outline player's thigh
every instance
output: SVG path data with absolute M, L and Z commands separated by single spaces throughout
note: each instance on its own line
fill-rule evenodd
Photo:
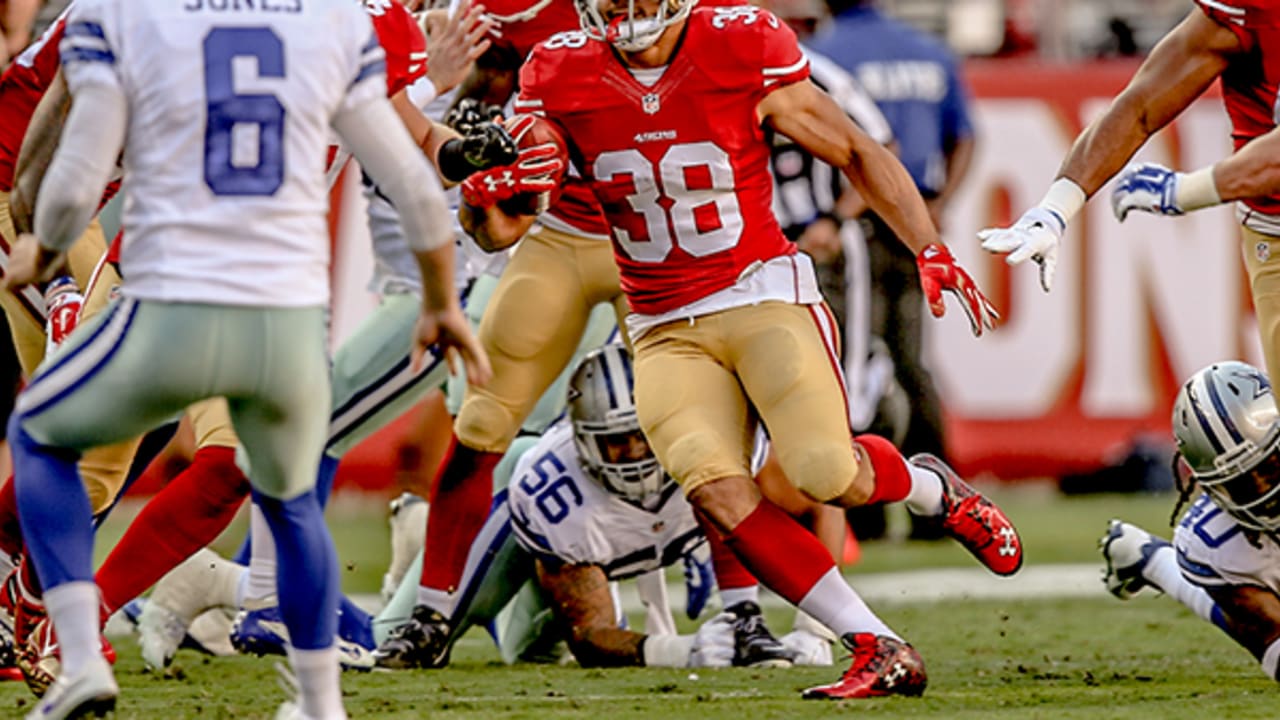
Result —
M 577 365 L 585 354 L 600 347 L 606 343 L 618 341 L 619 335 L 613 306 L 607 302 L 596 305 L 592 310 L 575 352 L 557 377 L 544 392 L 522 426 L 522 432 L 540 434 L 558 418 L 562 416 L 565 410 L 567 397 L 567 384 Z
M 104 255 L 107 248 L 102 226 L 96 217 L 73 245 L 67 254 L 68 267 L 71 275 L 77 284 L 77 288 L 83 289 L 88 287 L 99 261 Z
M 774 450 L 785 474 L 804 493 L 822 502 L 841 494 L 853 480 L 857 469 L 851 446 L 844 387 L 835 342 L 838 332 L 833 318 L 825 305 L 800 305 L 772 302 L 725 312 L 725 321 L 731 324 L 731 354 L 744 390 L 768 429 Z
M 1242 226 L 1242 251 L 1249 277 L 1259 332 L 1268 375 L 1273 378 L 1280 377 L 1280 238 L 1263 235 Z
M 80 450 L 136 437 L 172 418 L 201 395 L 197 379 L 203 363 L 179 348 L 189 347 L 182 336 L 193 331 L 165 314 L 163 307 L 124 298 L 72 335 L 40 368 L 18 400 L 17 410 L 24 430 L 40 443 Z
M 443 384 L 449 370 L 443 356 L 427 355 L 421 368 L 414 370 L 411 361 L 412 335 L 422 303 L 414 294 L 398 293 L 385 296 L 381 303 L 334 355 L 332 366 L 332 407 L 326 451 L 339 457 L 371 434 L 415 405 L 431 390 Z
M 248 460 L 250 481 L 256 489 L 271 497 L 289 501 L 313 488 L 326 433 L 330 398 L 328 365 L 325 352 L 326 330 L 323 311 L 319 308 L 264 310 L 261 321 L 255 320 L 241 333 L 232 328 L 234 334 L 266 345 L 258 355 L 259 368 L 239 371 L 233 366 L 227 370 L 230 388 L 224 388 L 232 421 Z
M 45 347 L 43 309 L 43 299 L 38 291 L 33 287 L 14 293 L 0 290 L 0 307 L 4 311 L 24 378 L 30 378 L 43 357 Z M 0 193 L 0 240 L 4 241 L 0 248 L 7 262 L 8 249 L 16 242 L 16 234 L 11 218 L 8 193 Z
M 186 410 L 193 430 L 197 448 L 214 447 L 227 447 L 234 448 L 238 446 L 238 440 L 231 422 L 228 406 L 225 399 L 220 397 L 214 397 L 194 403 Z
M 635 399 L 640 422 L 659 461 L 687 493 L 702 484 L 728 477 L 749 477 L 751 443 L 747 403 L 737 379 L 715 353 L 714 327 L 718 320 L 700 318 L 694 323 L 676 322 L 654 329 L 635 341 Z
M 108 261 L 104 255 L 98 262 L 84 291 L 84 300 L 80 313 L 79 322 L 83 324 L 99 314 L 119 295 L 119 289 L 122 282 L 117 265 Z
M 580 339 L 591 308 L 584 297 L 581 278 L 573 256 L 558 241 L 533 235 L 525 237 L 504 271 L 486 309 L 479 334 L 493 368 L 493 378 L 483 387 L 469 386 L 455 425 L 455 433 L 466 445 L 482 451 L 503 452 L 544 391 L 568 363 Z
M 107 509 L 114 501 L 123 489 L 139 446 L 142 440 L 140 435 L 122 441 L 88 449 L 82 454 L 78 463 L 78 470 L 95 514 Z
M 499 281 L 499 277 L 488 273 L 482 273 L 472 283 L 466 295 L 464 312 L 472 327 L 477 333 L 485 311 Z M 460 367 L 457 373 L 450 372 L 446 388 L 446 406 L 450 415 L 456 416 L 461 408 L 466 390 L 466 379 L 464 373 Z

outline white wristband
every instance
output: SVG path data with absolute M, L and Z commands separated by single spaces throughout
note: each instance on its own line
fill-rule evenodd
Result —
M 649 635 L 644 638 L 643 649 L 643 661 L 645 666 L 656 667 L 683 667 L 688 666 L 693 644 L 694 637 L 687 635 Z
M 1076 183 L 1068 178 L 1063 177 L 1057 179 L 1051 186 L 1044 197 L 1040 202 L 1039 206 L 1054 213 L 1066 224 L 1081 210 L 1087 200 L 1087 196 L 1081 187 Z
M 1187 212 L 1220 204 L 1221 200 L 1213 175 L 1213 165 L 1185 174 L 1179 174 L 1175 188 L 1175 202 L 1180 210 Z
M 427 107 L 439 95 L 437 87 L 425 74 L 406 88 L 407 97 L 413 106 L 421 110 L 425 111 Z

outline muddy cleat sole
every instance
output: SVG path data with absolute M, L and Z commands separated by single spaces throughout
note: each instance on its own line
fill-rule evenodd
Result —
M 920 696 L 926 689 L 927 677 L 921 657 L 908 643 L 894 638 L 866 633 L 847 633 L 840 640 L 853 654 L 851 666 L 836 683 L 805 689 L 801 696 L 806 699 L 830 699 L 835 700 L 880 697 L 893 695 Z
M 1128 599 L 1148 587 L 1160 589 L 1143 576 L 1142 571 L 1158 551 L 1171 545 L 1168 541 L 1153 535 L 1135 525 L 1114 519 L 1109 522 L 1107 533 L 1099 541 L 1099 548 L 1106 565 L 1103 581 L 1109 593 L 1121 599 Z
M 942 526 L 945 532 L 963 545 L 981 563 L 997 575 L 1009 576 L 1018 572 L 1023 562 L 1023 545 L 1014 525 L 1000 508 L 958 476 L 945 462 L 930 454 L 922 453 L 912 457 L 909 461 L 913 466 L 931 471 L 939 477 L 942 483 Z

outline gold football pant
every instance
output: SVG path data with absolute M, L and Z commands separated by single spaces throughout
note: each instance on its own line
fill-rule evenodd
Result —
M 1280 377 L 1280 238 L 1264 235 L 1242 226 L 1241 231 L 1243 256 L 1248 273 L 1267 372 L 1273 383 Z
M 601 302 L 612 302 L 621 321 L 626 311 L 610 243 L 540 227 L 521 241 L 501 277 L 482 319 L 478 335 L 492 363 L 493 377 L 484 387 L 469 386 L 454 426 L 458 439 L 470 448 L 487 452 L 504 452 L 544 391 L 558 376 L 574 354 L 594 306 Z
M 767 302 L 661 325 L 635 340 L 635 393 L 639 420 L 660 462 L 688 493 L 700 485 L 728 477 L 749 477 L 753 432 L 753 411 L 764 422 L 785 475 L 801 492 L 822 503 L 842 494 L 853 481 L 858 467 L 853 453 L 834 322 L 827 306 Z

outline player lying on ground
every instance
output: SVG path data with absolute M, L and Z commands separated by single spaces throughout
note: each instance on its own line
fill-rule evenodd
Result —
M 1173 423 L 1179 461 L 1189 472 L 1189 481 L 1203 490 L 1179 520 L 1172 544 L 1134 525 L 1114 519 L 1100 544 L 1107 567 L 1104 581 L 1111 592 L 1124 600 L 1148 586 L 1161 590 L 1224 631 L 1259 661 L 1269 677 L 1280 681 L 1280 517 L 1280 420 L 1270 382 L 1260 370 L 1240 362 L 1222 362 L 1200 370 L 1184 384 L 1174 404 Z M 1189 483 L 1181 498 L 1184 502 L 1194 488 Z

